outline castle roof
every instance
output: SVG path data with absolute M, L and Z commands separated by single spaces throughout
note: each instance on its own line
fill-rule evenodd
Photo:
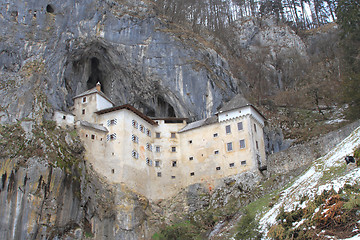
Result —
M 98 90 L 97 87 L 95 87 L 93 88 L 88 90 L 72 98 L 74 99 L 82 97 L 93 94 L 93 93 L 97 93 L 103 97 L 107 100 L 114 105 L 115 105 L 111 100 L 111 99 L 106 96 L 103 92 Z
M 261 117 L 262 117 L 266 120 L 265 116 L 252 104 L 245 98 L 240 94 L 237 94 L 219 110 L 217 114 L 230 111 L 236 109 L 242 108 L 247 106 L 251 106 L 255 111 L 259 113 Z
M 99 115 L 124 109 L 131 111 L 146 121 L 152 125 L 157 125 L 157 123 L 155 121 L 148 117 L 144 114 L 132 106 L 128 104 L 123 105 L 117 106 L 110 108 L 105 109 L 95 112 L 95 113 Z
M 213 116 L 211 117 L 197 121 L 187 124 L 184 128 L 179 131 L 179 133 L 180 133 L 194 129 L 199 128 L 203 126 L 212 124 L 217 122 L 218 121 L 218 117 L 217 116 Z
M 102 131 L 104 132 L 108 132 L 107 128 L 101 125 L 97 124 L 89 123 L 90 122 L 80 120 L 80 122 L 79 120 L 81 126 L 82 126 L 96 130 Z

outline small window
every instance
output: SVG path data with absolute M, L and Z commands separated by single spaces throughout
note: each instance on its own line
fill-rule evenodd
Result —
M 134 143 L 138 143 L 139 141 L 139 139 L 136 135 L 132 135 L 132 140 Z
M 189 144 L 192 144 L 192 140 L 189 140 Z
M 241 131 L 239 130 L 243 130 L 243 123 L 242 122 L 238 122 L 237 127 L 238 125 L 238 130 Z
M 256 141 L 256 149 L 259 150 L 258 141 Z
M 92 134 L 91 137 L 92 141 L 93 140 L 95 139 L 95 135 Z
M 115 154 L 113 151 L 112 153 L 113 157 Z
M 132 121 L 132 126 L 137 129 L 138 128 L 138 124 L 137 121 L 133 120 Z
M 156 146 L 156 152 L 161 152 L 161 147 L 160 146 Z
M 234 167 L 235 165 L 235 163 L 231 163 L 230 162 L 229 167 Z
M 189 157 L 189 160 L 193 160 L 193 157 Z
M 145 131 L 145 127 L 142 125 L 140 125 L 139 130 L 144 133 Z
M 172 132 L 171 134 L 171 138 L 176 138 L 176 133 Z
M 218 133 L 214 133 L 213 136 L 214 137 L 218 137 Z
M 146 129 L 146 132 L 147 136 L 151 137 L 151 131 L 148 129 Z
M 217 172 L 218 171 L 221 170 L 221 167 L 216 167 Z
M 137 151 L 133 150 L 132 152 L 132 156 L 133 158 L 138 159 L 139 155 L 138 155 Z
M 161 161 L 157 160 L 155 162 L 155 167 L 160 167 L 160 162 Z
M 191 171 L 190 176 L 194 176 L 195 174 L 196 173 L 192 172 Z
M 85 109 L 82 109 L 82 113 L 84 116 L 85 113 Z
M 67 119 L 66 118 L 65 114 L 63 117 L 63 120 Z
M 240 141 L 240 147 L 241 149 L 245 148 L 245 140 L 243 139 L 241 140 Z
M 254 124 L 254 131 L 257 132 L 256 124 Z
M 146 158 L 146 163 L 148 166 L 152 166 L 152 160 L 148 158 Z
M 146 148 L 147 150 L 152 151 L 152 145 L 148 143 L 146 143 Z
M 176 147 L 172 147 L 171 150 L 172 152 L 176 152 Z
M 86 134 L 85 136 L 87 139 L 88 135 L 88 134 Z
M 107 141 L 114 140 L 116 140 L 116 133 L 112 133 L 114 134 L 108 134 L 107 137 Z
M 172 167 L 176 167 L 177 165 L 177 161 L 172 161 Z
M 162 176 L 161 172 L 157 172 L 157 177 L 161 177 Z
M 87 99 L 86 97 L 83 97 L 82 102 L 85 103 L 86 103 Z
M 214 154 L 219 154 L 219 152 L 220 151 L 216 150 L 215 149 Z
M 241 160 L 241 165 L 246 165 L 246 160 L 242 161 Z
M 115 170 L 113 169 L 111 171 L 113 175 L 115 172 Z
M 108 126 L 112 125 L 116 125 L 117 123 L 117 119 L 110 119 L 112 120 L 108 120 L 107 123 Z
M 176 177 L 175 176 L 171 176 L 171 179 L 175 179 Z
M 160 132 L 156 132 L 156 138 L 160 138 Z
M 231 127 L 232 126 L 228 125 L 224 128 L 226 128 L 226 133 L 229 134 L 231 133 Z
M 227 150 L 228 152 L 233 150 L 232 143 L 233 142 L 229 142 L 228 144 L 227 142 Z

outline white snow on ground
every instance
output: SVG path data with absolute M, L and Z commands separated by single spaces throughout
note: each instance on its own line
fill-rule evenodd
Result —
M 345 175 L 337 179 L 328 182 L 328 183 L 321 185 L 319 181 L 323 175 L 323 172 L 333 167 L 339 167 L 342 165 L 346 164 L 344 159 L 346 155 L 351 155 L 356 147 L 360 144 L 360 126 L 350 135 L 335 147 L 331 152 L 315 161 L 311 168 L 298 178 L 291 186 L 280 193 L 280 197 L 277 204 L 274 205 L 270 210 L 266 212 L 260 220 L 260 230 L 265 240 L 268 230 L 268 228 L 276 223 L 276 218 L 279 213 L 281 207 L 283 206 L 285 211 L 288 212 L 295 209 L 296 206 L 301 207 L 305 207 L 305 204 L 300 205 L 300 201 L 301 197 L 307 195 L 311 201 L 316 195 L 321 194 L 323 190 L 328 190 L 332 188 L 337 191 L 347 183 L 360 182 L 360 168 L 357 168 L 349 172 Z M 359 237 L 354 239 L 360 239 Z

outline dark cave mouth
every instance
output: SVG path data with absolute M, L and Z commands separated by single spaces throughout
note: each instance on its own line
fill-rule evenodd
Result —
M 91 88 L 95 87 L 98 82 L 101 84 L 101 91 L 105 91 L 104 87 L 104 83 L 103 79 L 104 75 L 102 71 L 99 68 L 100 64 L 100 60 L 98 58 L 94 57 L 93 56 L 90 60 L 90 73 L 89 77 L 87 81 L 87 89 L 91 89 Z

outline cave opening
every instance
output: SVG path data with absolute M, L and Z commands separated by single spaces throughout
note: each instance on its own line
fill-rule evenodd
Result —
M 158 111 L 159 109 L 160 114 L 166 117 L 176 117 L 175 111 L 173 107 L 167 102 L 165 101 L 163 97 L 159 96 L 157 98 Z
M 55 10 L 54 9 L 52 5 L 48 4 L 46 7 L 46 11 L 49 13 L 54 13 Z
M 103 75 L 99 67 L 100 62 L 98 58 L 94 57 L 92 57 L 90 61 L 90 75 L 87 82 L 87 88 L 90 89 L 94 87 L 95 87 L 97 82 L 100 82 L 101 86 L 101 91 L 105 92 L 104 91 L 104 85 L 102 81 L 102 75 Z

